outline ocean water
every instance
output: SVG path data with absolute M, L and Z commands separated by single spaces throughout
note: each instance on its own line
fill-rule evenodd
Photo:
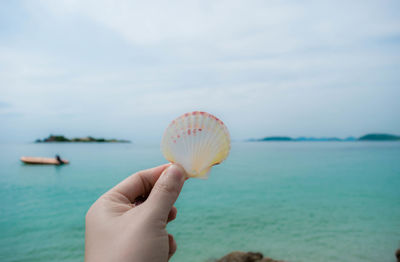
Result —
M 205 261 L 220 257 L 233 250 L 259 251 L 270 257 L 292 261 L 388 261 L 395 261 L 394 252 L 400 245 L 400 142 L 272 142 L 260 143 L 234 143 L 229 158 L 222 164 L 213 168 L 208 180 L 191 179 L 187 181 L 177 202 L 178 216 L 168 227 L 168 231 L 174 235 L 178 244 L 177 252 L 171 262 Z M 0 149 L 0 261 L 83 261 L 84 249 L 84 219 L 87 209 L 104 192 L 132 173 L 161 164 L 165 162 L 157 145 L 119 144 L 1 144 Z M 20 164 L 19 157 L 23 155 L 51 156 L 57 153 L 72 162 L 66 166 L 31 166 Z

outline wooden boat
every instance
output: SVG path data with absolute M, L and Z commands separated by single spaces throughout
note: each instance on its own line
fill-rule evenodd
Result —
M 36 157 L 21 157 L 21 161 L 26 164 L 30 164 L 49 165 L 56 165 L 65 164 L 69 164 L 69 162 L 70 161 L 62 159 L 63 163 L 61 163 L 55 158 Z

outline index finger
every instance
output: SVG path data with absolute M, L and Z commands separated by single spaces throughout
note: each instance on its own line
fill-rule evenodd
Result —
M 150 194 L 152 188 L 164 170 L 171 164 L 169 163 L 160 166 L 145 170 L 140 171 L 130 176 L 118 184 L 108 192 L 116 192 L 124 196 L 129 199 L 132 204 L 137 197 Z

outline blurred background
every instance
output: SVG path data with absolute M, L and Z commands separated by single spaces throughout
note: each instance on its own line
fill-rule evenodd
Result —
M 219 116 L 228 124 L 233 138 L 240 139 L 270 135 L 307 136 L 360 136 L 369 132 L 400 133 L 399 110 L 400 22 L 398 1 L 232 1 L 148 1 L 2 1 L 0 8 L 0 114 L 2 141 L 29 141 L 55 132 L 71 136 L 114 136 L 134 140 L 159 141 L 163 128 L 176 116 L 195 109 L 209 111 Z
M 274 258 L 292 261 L 395 261 L 394 253 L 400 246 L 400 102 L 400 2 L 395 0 L 332 1 L 76 1 L 0 1 L 0 261 L 82 261 L 84 252 L 84 216 L 91 204 L 104 192 L 130 174 L 165 162 L 159 147 L 164 129 L 173 119 L 186 112 L 200 110 L 215 114 L 225 122 L 233 140 L 231 153 L 226 162 L 214 168 L 206 181 L 189 179 L 177 204 L 179 217 L 167 227 L 177 240 L 179 248 L 172 261 L 211 261 L 235 250 L 258 251 Z M 69 138 L 84 137 L 127 139 L 133 143 L 33 143 L 52 134 L 63 135 Z M 56 153 L 72 162 L 68 166 L 31 166 L 22 164 L 18 159 L 24 155 L 53 157 Z M 371 133 L 392 134 L 389 141 L 358 141 L 359 137 Z M 263 142 L 256 140 L 276 136 L 302 139 L 283 142 Z

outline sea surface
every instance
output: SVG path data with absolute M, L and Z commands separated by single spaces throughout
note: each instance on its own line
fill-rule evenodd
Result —
M 357 261 L 390 262 L 395 261 L 394 252 L 400 245 L 400 142 L 267 142 L 233 143 L 230 157 L 220 165 L 213 168 L 208 180 L 191 179 L 187 181 L 177 202 L 178 216 L 167 228 L 175 237 L 179 247 L 171 262 L 201 262 L 220 257 L 233 250 L 258 251 L 270 257 L 291 261 Z M 0 144 L 0 261 L 83 261 L 84 251 L 84 220 L 86 211 L 100 195 L 134 172 L 161 164 L 165 162 L 158 145 L 130 144 Z M 57 153 L 72 162 L 68 166 L 31 166 L 20 163 L 20 156 L 52 156 Z

